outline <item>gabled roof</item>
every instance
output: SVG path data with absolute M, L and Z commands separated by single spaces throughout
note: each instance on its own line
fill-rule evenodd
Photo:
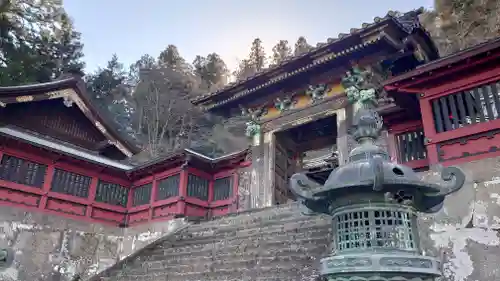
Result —
M 389 86 L 397 85 L 406 81 L 415 79 L 418 77 L 429 76 L 433 75 L 437 71 L 445 68 L 447 69 L 452 66 L 457 66 L 462 63 L 469 60 L 476 60 L 481 58 L 486 60 L 491 52 L 500 50 L 500 37 L 482 43 L 465 49 L 422 65 L 413 70 L 389 79 L 384 82 L 386 89 L 391 90 Z
M 281 63 L 263 70 L 245 79 L 234 82 L 217 91 L 199 96 L 191 100 L 192 104 L 199 105 L 206 103 L 216 96 L 230 92 L 239 92 L 228 99 L 232 100 L 244 96 L 294 75 L 298 74 L 316 66 L 346 55 L 356 50 L 381 40 L 391 40 L 382 36 L 361 45 L 355 45 L 359 36 L 386 24 L 394 24 L 401 31 L 407 34 L 419 33 L 425 34 L 424 39 L 433 52 L 433 56 L 438 56 L 437 49 L 425 30 L 421 26 L 418 16 L 425 10 L 421 8 L 401 15 L 394 11 L 390 11 L 382 18 L 376 17 L 372 23 L 363 23 L 361 28 L 352 28 L 349 34 L 339 34 L 337 38 L 329 38 L 326 43 L 319 44 L 309 52 L 289 58 Z M 337 49 L 344 44 L 348 47 L 340 51 L 338 55 L 331 55 L 331 50 Z M 282 73 L 285 68 L 296 69 L 291 73 Z
M 232 165 L 232 163 L 244 161 L 246 157 L 250 154 L 250 149 L 245 149 L 214 158 L 206 156 L 190 149 L 182 149 L 154 159 L 153 159 L 133 168 L 134 169 L 128 171 L 133 177 L 137 177 L 138 175 L 149 174 L 170 168 L 178 165 L 179 162 L 188 162 L 192 164 L 200 164 L 211 169 L 214 168 L 216 169 L 226 165 Z
M 47 83 L 43 83 L 19 86 L 0 87 L 0 106 L 5 107 L 10 104 L 32 102 L 54 99 L 63 99 L 67 102 L 76 104 L 78 107 L 95 127 L 105 136 L 109 143 L 113 145 L 125 155 L 129 157 L 141 151 L 132 138 L 125 133 L 119 131 L 117 124 L 96 106 L 92 102 L 90 97 L 86 92 L 85 82 L 80 78 L 74 76 L 66 77 Z

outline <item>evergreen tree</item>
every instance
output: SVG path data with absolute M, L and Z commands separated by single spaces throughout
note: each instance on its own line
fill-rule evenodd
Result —
M 147 54 L 143 55 L 141 58 L 129 67 L 129 71 L 127 80 L 127 84 L 133 87 L 139 83 L 141 71 L 146 71 L 152 69 L 153 69 L 157 66 L 156 61 L 153 57 Z
M 312 48 L 313 50 L 313 46 L 310 45 L 305 38 L 306 37 L 300 36 L 294 46 L 294 56 L 296 56 L 309 52 Z
M 256 72 L 254 67 L 251 62 L 247 59 L 244 59 L 239 62 L 238 66 L 234 72 L 233 70 L 233 75 L 236 79 L 237 80 L 242 80 L 247 78 L 251 76 Z
M 273 47 L 272 52 L 273 50 L 272 63 L 273 65 L 277 65 L 284 61 L 288 58 L 292 56 L 292 51 L 289 45 L 287 40 L 281 40 Z
M 265 50 L 263 45 L 261 39 L 257 38 L 252 42 L 252 44 L 248 60 L 249 60 L 250 65 L 253 66 L 254 70 L 258 72 L 262 71 L 266 66 L 266 62 L 267 62 Z
M 209 91 L 215 90 L 223 86 L 227 83 L 228 74 L 228 70 L 226 65 L 219 55 L 215 53 L 211 53 L 207 57 L 197 56 L 196 57 L 193 62 L 193 66 L 195 74 L 199 77 L 201 83 L 200 87 Z
M 183 72 L 187 73 L 190 69 L 190 67 L 186 61 L 180 54 L 177 47 L 174 45 L 168 45 L 160 54 L 158 58 L 158 65 L 161 67 L 165 67 L 175 71 Z
M 38 1 L 26 0 L 5 0 L 0 3 L 0 85 L 15 85 L 49 81 L 59 76 L 64 72 L 71 70 L 80 72 L 84 66 L 81 40 L 79 33 L 75 31 L 71 20 L 64 10 L 61 1 L 55 0 Z
M 114 54 L 107 64 L 106 68 L 101 68 L 86 77 L 86 83 L 88 92 L 93 94 L 93 98 L 99 106 L 108 111 L 115 121 L 124 130 L 133 135 L 132 122 L 132 115 L 134 111 L 130 102 L 130 89 L 125 83 L 127 77 L 127 73 L 124 68 L 122 63 L 120 63 L 116 54 Z

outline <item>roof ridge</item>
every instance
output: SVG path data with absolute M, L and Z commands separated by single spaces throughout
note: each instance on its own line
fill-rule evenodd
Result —
M 417 16 L 423 12 L 425 8 L 421 7 L 404 13 L 400 16 L 397 16 L 397 11 L 389 10 L 384 17 L 374 17 L 372 23 L 368 23 L 364 22 L 361 24 L 361 28 L 350 28 L 349 34 L 343 33 L 339 33 L 336 38 L 328 37 L 326 43 L 319 42 L 309 51 L 299 55 L 289 57 L 278 64 L 264 69 L 255 73 L 252 75 L 241 80 L 229 83 L 220 89 L 210 93 L 200 95 L 190 100 L 195 103 L 228 90 L 236 87 L 246 82 L 268 73 L 274 71 L 287 64 L 307 56 L 343 39 L 356 34 L 366 29 L 376 25 L 384 21 L 392 19 L 404 30 L 407 29 L 396 19 L 406 17 L 414 13 L 413 17 Z

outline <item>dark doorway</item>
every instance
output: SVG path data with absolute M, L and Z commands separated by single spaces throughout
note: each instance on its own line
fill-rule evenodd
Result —
M 276 133 L 275 160 L 274 158 L 275 170 L 275 203 L 280 204 L 284 203 L 291 199 L 295 200 L 289 190 L 289 178 L 295 173 L 306 173 L 313 180 L 320 184 L 324 184 L 332 169 L 336 168 L 338 164 L 336 157 L 337 124 L 336 115 L 303 124 L 293 128 Z

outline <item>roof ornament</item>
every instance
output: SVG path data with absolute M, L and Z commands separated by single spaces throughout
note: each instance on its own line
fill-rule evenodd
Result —
M 418 174 L 408 167 L 390 161 L 388 152 L 377 144 L 383 124 L 382 119 L 377 112 L 377 88 L 372 86 L 366 71 L 353 66 L 342 80 L 350 101 L 354 103 L 355 112 L 353 126 L 351 133 L 358 144 L 349 154 L 348 163 L 332 171 L 323 187 L 311 180 L 304 174 L 294 174 L 290 180 L 290 189 L 309 211 L 331 215 L 334 231 L 331 255 L 321 260 L 321 275 L 329 280 L 350 280 L 355 277 L 361 280 L 391 280 L 395 276 L 401 276 L 401 280 L 409 280 L 417 276 L 424 281 L 441 275 L 441 262 L 437 259 L 424 255 L 418 239 L 417 212 L 435 212 L 440 209 L 446 196 L 462 188 L 465 182 L 465 175 L 460 169 L 453 167 L 444 168 L 441 175 L 443 184 L 423 182 Z
M 246 130 L 245 132 L 246 136 L 252 139 L 254 143 L 255 146 L 260 138 L 261 132 L 261 126 L 259 123 L 260 118 L 266 114 L 268 110 L 264 107 L 256 108 L 255 109 L 249 108 L 245 108 L 241 105 L 239 105 L 241 112 L 242 116 L 248 119 L 246 123 Z
M 309 85 L 306 90 L 305 94 L 310 97 L 311 101 L 311 103 L 315 103 L 323 99 L 326 95 L 329 90 L 330 90 L 327 84 L 322 83 L 322 84 L 313 85 Z
M 64 96 L 63 98 L 63 102 L 66 107 L 72 107 L 74 103 L 73 98 L 72 100 L 70 96 Z

